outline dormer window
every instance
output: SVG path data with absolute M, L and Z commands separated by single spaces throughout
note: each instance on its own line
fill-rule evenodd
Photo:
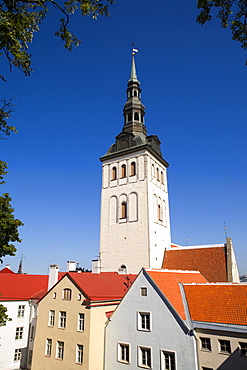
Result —
M 121 167 L 121 177 L 124 178 L 126 177 L 126 166 L 124 163 Z
M 135 112 L 134 116 L 134 120 L 135 120 L 139 121 L 139 113 Z
M 115 166 L 113 167 L 112 168 L 111 180 L 116 180 L 117 178 L 117 169 Z

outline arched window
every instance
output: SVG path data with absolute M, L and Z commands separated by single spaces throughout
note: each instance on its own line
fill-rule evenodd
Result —
M 135 162 L 131 162 L 131 169 L 130 173 L 131 171 L 130 175 L 132 176 L 136 175 L 136 163 Z
M 111 180 L 116 180 L 117 178 L 117 169 L 115 166 L 113 167 L 112 168 Z
M 121 218 L 127 218 L 127 202 L 122 202 L 121 207 Z
M 160 175 L 161 179 L 161 183 L 164 184 L 164 176 L 162 170 Z
M 134 116 L 134 120 L 135 120 L 139 121 L 139 113 L 135 112 Z
M 66 289 L 63 290 L 63 300 L 71 300 L 72 293 L 71 289 L 66 288 Z
M 137 92 L 138 91 L 134 90 L 134 96 L 137 96 Z
M 159 177 L 159 168 L 157 168 L 156 171 L 156 177 L 158 181 L 160 180 Z
M 126 166 L 124 163 L 121 167 L 121 177 L 124 178 L 126 177 Z
M 157 210 L 158 221 L 162 221 L 161 207 L 159 203 Z
M 129 123 L 132 119 L 132 113 L 129 113 L 128 116 L 128 121 Z
M 118 273 L 121 274 L 127 274 L 127 269 L 126 265 L 122 264 L 118 270 Z

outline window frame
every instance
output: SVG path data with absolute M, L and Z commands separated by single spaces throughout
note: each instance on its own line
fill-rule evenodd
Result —
M 136 162 L 134 161 L 132 161 L 130 165 L 130 176 L 135 176 L 136 174 Z
M 161 349 L 161 369 L 164 370 L 176 370 L 176 352 L 168 350 Z M 167 361 L 166 356 L 170 356 L 168 358 L 169 363 L 168 366 L 170 367 L 165 367 L 167 366 L 166 361 Z M 170 363 L 173 361 L 174 361 L 174 363 Z
M 56 359 L 61 360 L 63 360 L 64 356 L 64 342 L 62 341 L 57 341 L 56 352 Z
M 62 299 L 67 301 L 71 301 L 72 297 L 72 290 L 69 288 L 64 288 L 63 290 L 63 294 Z
M 24 328 L 23 326 L 21 327 L 16 327 L 15 340 L 22 340 L 23 338 Z
M 232 353 L 231 350 L 231 344 L 230 340 L 224 339 L 220 339 L 218 340 L 219 346 L 219 353 L 222 354 L 230 355 Z M 229 344 L 229 351 L 228 351 L 226 347 L 228 346 Z M 224 351 L 223 347 L 225 347 L 226 348 Z
M 78 313 L 78 320 L 77 327 L 77 331 L 82 332 L 84 332 L 85 328 L 85 314 L 83 313 Z M 83 322 L 82 326 L 82 330 L 80 327 L 81 322 Z M 84 316 L 81 318 L 80 315 Z
M 115 166 L 114 165 L 111 169 L 111 181 L 117 180 L 117 167 Z
M 241 342 L 237 343 L 239 344 L 239 353 L 241 357 L 247 358 L 247 342 Z M 242 348 L 241 345 L 245 345 L 245 348 Z
M 129 343 L 119 342 L 117 344 L 117 361 L 121 363 L 128 364 L 130 364 L 131 363 L 130 358 L 131 351 L 130 350 L 131 345 Z
M 46 343 L 45 352 L 45 356 L 50 357 L 51 357 L 52 349 L 52 339 L 50 338 L 46 338 Z
M 17 348 L 19 349 L 15 349 L 14 354 L 14 362 L 16 362 L 21 361 L 22 353 L 22 348 Z
M 127 168 L 126 164 L 122 164 L 121 167 L 121 178 L 126 178 L 127 176 Z
M 67 316 L 66 311 L 59 311 L 59 324 L 58 328 L 61 329 L 66 329 L 66 322 Z
M 123 201 L 122 203 L 121 201 L 121 215 L 120 219 L 127 219 L 127 212 L 128 210 L 127 201 Z
M 207 337 L 200 337 L 200 350 L 208 352 L 211 352 L 212 350 L 211 342 L 211 338 Z
M 49 310 L 48 322 L 48 326 L 50 327 L 54 327 L 55 323 L 55 310 Z
M 78 364 L 82 365 L 83 363 L 83 345 L 81 344 L 77 344 L 76 347 L 76 364 Z M 82 348 L 79 348 L 80 347 Z
M 148 332 L 152 331 L 152 322 L 151 318 L 152 318 L 151 312 L 138 311 L 137 314 L 137 329 L 140 331 L 144 331 Z
M 17 317 L 19 318 L 26 317 L 24 316 L 25 314 L 25 305 L 20 305 L 18 306 L 18 310 Z
M 140 290 L 140 295 L 143 297 L 147 297 L 147 287 L 141 287 Z
M 152 368 L 152 348 L 147 346 L 138 346 L 138 366 L 143 368 L 150 369 Z M 145 355 L 145 359 L 144 357 Z

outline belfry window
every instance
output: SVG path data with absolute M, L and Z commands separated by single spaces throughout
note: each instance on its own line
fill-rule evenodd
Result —
M 135 162 L 131 162 L 131 169 L 130 173 L 131 171 L 130 175 L 132 176 L 136 175 L 136 163 Z
M 132 113 L 129 113 L 128 116 L 128 121 L 129 123 L 132 119 Z
M 112 168 L 111 180 L 116 180 L 117 178 L 117 169 L 115 166 L 113 167 Z
M 127 219 L 127 202 L 122 202 L 121 207 L 121 218 L 125 219 L 126 217 Z
M 121 177 L 124 178 L 126 177 L 126 166 L 124 163 L 121 167 Z
M 135 112 L 134 116 L 134 120 L 135 120 L 139 121 L 139 113 Z
M 138 96 L 137 92 L 138 91 L 134 90 L 134 96 Z

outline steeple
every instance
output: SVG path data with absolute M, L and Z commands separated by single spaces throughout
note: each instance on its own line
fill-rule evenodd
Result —
M 123 112 L 124 120 L 124 125 L 120 134 L 116 136 L 116 140 L 114 144 L 111 145 L 107 152 L 102 158 L 102 159 L 110 155 L 114 155 L 120 152 L 128 150 L 134 151 L 146 146 L 157 155 L 162 158 L 162 154 L 160 148 L 160 143 L 159 138 L 155 135 L 147 136 L 147 131 L 144 120 L 145 112 L 145 107 L 142 103 L 141 98 L 141 94 L 140 81 L 138 80 L 135 62 L 135 55 L 136 49 L 132 49 L 132 58 L 130 75 L 130 79 L 128 80 L 126 94 L 127 92 L 127 100 L 124 106 Z

